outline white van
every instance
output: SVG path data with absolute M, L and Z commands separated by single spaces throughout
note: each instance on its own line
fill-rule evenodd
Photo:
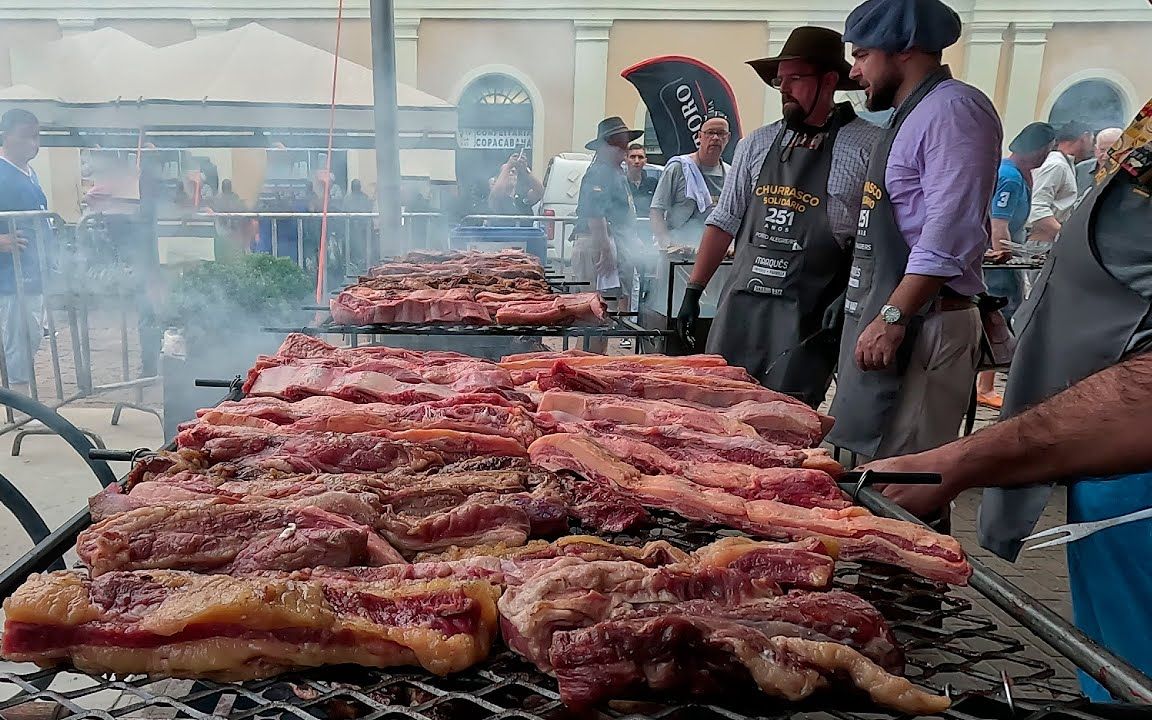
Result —
M 572 152 L 559 154 L 550 160 L 543 179 L 544 193 L 538 209 L 538 214 L 564 218 L 573 218 L 573 222 L 557 223 L 547 223 L 545 227 L 549 238 L 549 258 L 558 260 L 562 257 L 566 260 L 571 257 L 572 235 L 581 182 L 586 171 L 593 159 L 593 153 Z M 646 164 L 645 173 L 658 179 L 663 170 L 661 165 Z M 562 242 L 555 238 L 563 237 Z

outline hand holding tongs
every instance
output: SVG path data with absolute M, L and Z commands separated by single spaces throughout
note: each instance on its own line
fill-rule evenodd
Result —
M 1024 548 L 1025 551 L 1034 550 L 1065 544 L 1078 540 L 1105 529 L 1138 521 L 1152 518 L 1152 507 L 1114 518 L 1096 521 L 1068 524 L 1042 531 L 1024 538 L 1024 542 L 1066 533 L 1066 534 L 1050 541 Z
M 851 493 L 852 501 L 856 501 L 860 492 L 863 487 L 873 485 L 940 485 L 943 477 L 938 473 L 922 472 L 903 472 L 868 470 L 847 472 L 838 478 L 838 482 L 855 486 Z

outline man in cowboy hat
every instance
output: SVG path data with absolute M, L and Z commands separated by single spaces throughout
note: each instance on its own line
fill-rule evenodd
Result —
M 846 301 L 835 399 L 830 412 L 837 420 L 828 440 L 868 459 L 921 451 L 954 439 L 969 402 L 979 356 L 981 320 L 974 298 L 984 290 L 981 265 L 990 241 L 988 213 L 996 180 L 1003 131 L 993 103 L 978 89 L 954 79 L 941 61 L 942 51 L 961 37 L 960 17 L 940 0 L 869 0 L 853 10 L 846 23 L 845 40 L 853 44 L 853 76 L 864 86 L 869 110 L 895 109 L 888 132 L 870 160 Z
M 620 117 L 609 117 L 599 123 L 596 138 L 585 145 L 596 153 L 582 180 L 577 204 L 572 261 L 572 273 L 577 281 L 590 282 L 590 288 L 602 292 L 608 297 L 626 298 L 631 293 L 636 266 L 635 229 L 635 209 L 622 164 L 627 155 L 629 144 L 643 135 L 643 131 L 629 129 Z M 604 353 L 607 346 L 605 338 L 591 338 L 592 351 Z
M 707 352 L 722 354 L 730 363 L 742 366 L 765 385 L 816 406 L 824 399 L 836 361 L 837 325 L 861 200 L 861 191 L 868 158 L 882 130 L 856 117 L 850 105 L 833 101 L 836 90 L 860 89 L 850 78 L 842 40 L 838 32 L 817 26 L 794 29 L 778 56 L 749 62 L 764 81 L 780 91 L 784 119 L 758 129 L 738 143 L 732 167 L 717 205 L 709 217 L 678 318 L 678 329 L 683 341 L 693 345 L 702 294 L 735 238 L 735 261 L 707 341 Z

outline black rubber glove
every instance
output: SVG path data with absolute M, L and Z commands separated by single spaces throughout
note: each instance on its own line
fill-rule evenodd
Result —
M 705 288 L 690 283 L 685 290 L 681 306 L 678 313 L 676 327 L 678 336 L 688 347 L 695 349 L 696 341 L 694 335 L 696 324 L 700 314 L 700 299 Z
M 824 309 L 820 335 L 822 341 L 832 346 L 838 347 L 843 329 L 845 292 L 838 297 Z

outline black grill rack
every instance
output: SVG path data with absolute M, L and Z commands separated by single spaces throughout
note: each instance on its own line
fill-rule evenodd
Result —
M 378 718 L 382 720 L 573 720 L 585 718 L 695 720 L 780 720 L 797 717 L 814 720 L 895 720 L 901 716 L 878 708 L 856 693 L 824 692 L 798 705 L 737 689 L 722 704 L 637 701 L 612 703 L 591 714 L 575 715 L 560 703 L 555 682 L 505 649 L 496 649 L 491 658 L 470 671 L 441 679 L 416 669 L 375 670 L 353 666 L 287 674 L 273 679 L 242 683 L 91 677 L 70 669 L 38 670 L 29 666 L 0 672 L 0 714 L 7 716 L 16 706 L 37 707 L 60 717 L 93 718 L 142 717 L 206 718 Z M 839 563 L 835 584 L 873 603 L 885 615 L 907 653 L 907 676 L 919 685 L 949 692 L 957 702 L 944 716 L 950 720 L 998 719 L 985 709 L 975 714 L 965 710 L 978 701 L 1000 707 L 1005 677 L 1010 678 L 1014 702 L 1065 705 L 1078 699 L 1047 663 L 1023 656 L 1023 643 L 1000 632 L 993 620 L 962 595 L 897 569 L 867 564 Z M 689 551 L 721 537 L 742 533 L 657 512 L 655 525 L 642 532 L 605 536 L 614 543 L 634 545 L 659 538 Z
M 633 315 L 610 314 L 611 324 L 602 326 L 489 325 L 417 324 L 347 325 L 325 322 L 315 326 L 301 327 L 267 327 L 265 331 L 278 333 L 297 332 L 314 335 L 332 334 L 347 335 L 354 338 L 367 335 L 465 336 L 542 337 L 577 338 L 604 337 L 656 338 L 668 335 L 670 331 L 650 330 L 641 327 L 627 319 Z

